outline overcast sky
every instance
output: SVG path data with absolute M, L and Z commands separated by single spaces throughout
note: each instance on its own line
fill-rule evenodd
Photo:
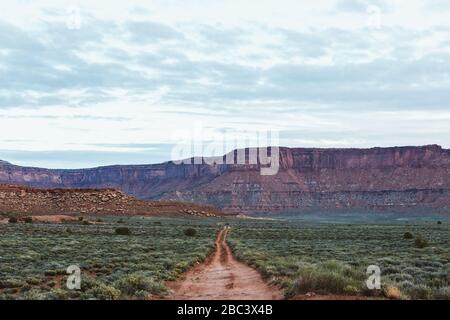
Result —
M 279 130 L 281 145 L 293 147 L 362 147 L 437 144 L 450 147 L 450 0 L 421 1 L 417 0 L 304 0 L 182 0 L 110 1 L 17 0 L 0 2 L 0 159 L 23 165 L 72 168 L 114 164 L 154 163 L 170 159 L 173 145 L 180 141 L 180 132 L 191 132 L 200 125 L 217 133 L 251 130 Z

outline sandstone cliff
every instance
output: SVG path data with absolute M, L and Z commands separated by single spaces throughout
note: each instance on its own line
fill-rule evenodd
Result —
M 404 210 L 413 208 L 450 211 L 450 151 L 434 145 L 419 147 L 405 147 L 358 149 L 322 149 L 280 148 L 280 170 L 276 176 L 260 176 L 260 165 L 224 165 L 191 164 L 179 165 L 170 162 L 153 165 L 115 166 L 75 170 L 52 170 L 17 166 L 7 163 L 0 163 L 0 183 L 21 184 L 41 188 L 119 188 L 129 194 L 142 199 L 163 199 L 193 202 L 217 206 L 228 210 L 254 212 L 282 210 L 294 210 L 299 211 L 312 208 L 342 208 L 388 210 Z

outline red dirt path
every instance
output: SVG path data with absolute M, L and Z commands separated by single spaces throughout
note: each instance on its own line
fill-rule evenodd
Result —
M 170 298 L 176 300 L 274 300 L 283 298 L 282 293 L 276 288 L 270 286 L 264 282 L 261 276 L 257 271 L 246 265 L 237 261 L 233 255 L 226 241 L 227 234 L 229 229 L 226 227 L 220 231 L 215 244 L 216 248 L 214 255 L 206 262 L 195 267 L 185 275 L 185 279 L 171 283 L 169 287 L 174 291 Z

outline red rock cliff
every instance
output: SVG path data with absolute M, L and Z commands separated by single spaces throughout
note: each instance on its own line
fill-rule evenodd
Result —
M 344 208 L 390 210 L 402 210 L 412 208 L 447 210 L 450 206 L 450 151 L 435 145 L 420 147 L 405 147 L 358 149 L 322 149 L 280 148 L 280 171 L 274 176 L 260 176 L 260 165 L 177 165 L 171 162 L 154 165 L 126 166 L 116 166 L 75 170 L 54 170 L 22 167 L 0 162 L 0 183 L 19 184 L 43 188 L 84 188 L 115 187 L 143 199 L 164 199 L 195 202 L 214 205 L 225 209 L 249 211 L 300 210 L 311 208 Z

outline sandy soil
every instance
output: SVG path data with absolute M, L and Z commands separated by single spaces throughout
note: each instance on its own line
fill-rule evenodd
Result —
M 63 215 L 42 215 L 38 216 L 32 216 L 32 220 L 34 221 L 43 222 L 60 223 L 66 221 L 74 221 L 78 220 L 77 218 L 73 216 Z
M 227 234 L 229 229 L 225 228 L 219 232 L 216 242 L 216 250 L 212 257 L 204 263 L 198 265 L 186 274 L 185 279 L 167 284 L 174 291 L 169 299 L 180 300 L 231 300 L 235 299 L 244 300 L 266 300 L 283 299 L 282 293 L 276 288 L 268 286 L 257 271 L 244 264 L 237 261 L 234 257 L 226 241 Z

